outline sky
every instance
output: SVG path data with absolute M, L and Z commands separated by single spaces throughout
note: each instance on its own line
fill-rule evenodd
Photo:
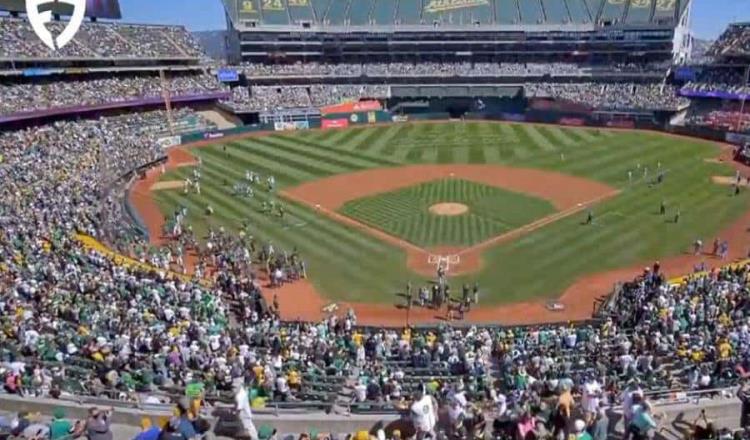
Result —
M 225 28 L 224 12 L 221 0 L 120 0 L 124 21 L 129 22 L 164 24 L 183 24 L 193 31 L 216 30 Z M 697 38 L 714 39 L 721 33 L 728 23 L 735 21 L 750 21 L 750 0 L 693 0 L 692 27 Z

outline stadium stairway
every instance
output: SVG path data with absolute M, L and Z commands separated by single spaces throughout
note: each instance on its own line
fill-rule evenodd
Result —
M 688 111 L 689 110 L 684 110 L 677 113 L 673 116 L 671 117 L 670 121 L 670 125 L 675 126 L 684 126 Z
M 242 124 L 240 121 L 235 119 L 231 116 L 222 112 L 214 110 L 204 110 L 197 112 L 200 116 L 211 122 L 215 123 L 219 130 L 230 129 Z

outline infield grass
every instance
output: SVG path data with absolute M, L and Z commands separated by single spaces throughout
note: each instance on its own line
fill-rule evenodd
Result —
M 378 194 L 348 202 L 340 209 L 342 213 L 369 225 L 422 247 L 453 246 L 471 246 L 555 212 L 555 208 L 547 201 L 526 195 L 460 179 L 442 179 L 382 194 Z M 430 212 L 429 207 L 439 203 L 458 203 L 466 205 L 469 210 L 464 214 L 453 216 L 441 216 Z
M 442 124 L 411 124 L 278 134 L 241 140 L 193 150 L 203 163 L 202 195 L 183 195 L 181 189 L 153 193 L 167 216 L 178 206 L 189 207 L 188 219 L 201 234 L 211 225 L 237 231 L 242 221 L 250 223 L 252 233 L 288 250 L 296 246 L 307 261 L 312 282 L 330 299 L 393 303 L 408 279 L 417 285 L 424 279 L 406 269 L 406 255 L 401 249 L 322 216 L 306 206 L 284 201 L 288 218 L 283 222 L 260 211 L 261 202 L 279 198 L 262 190 L 251 199 L 232 196 L 232 183 L 243 180 L 245 169 L 276 177 L 279 190 L 322 177 L 365 169 L 417 163 L 487 163 L 550 170 L 600 181 L 622 190 L 619 195 L 595 207 L 596 225 L 582 226 L 583 215 L 564 218 L 521 237 L 486 250 L 484 270 L 474 275 L 455 279 L 456 284 L 478 280 L 483 289 L 482 303 L 502 303 L 537 298 L 554 298 L 581 275 L 660 259 L 684 252 L 698 236 L 709 243 L 716 233 L 747 209 L 747 191 L 733 198 L 730 188 L 710 183 L 711 175 L 734 175 L 729 166 L 704 161 L 717 155 L 717 149 L 703 141 L 672 138 L 655 133 L 476 122 L 449 122 Z M 163 175 L 163 180 L 181 179 L 190 174 L 191 168 L 181 168 Z M 649 185 L 659 167 L 667 173 L 663 184 L 653 187 Z M 668 217 L 657 212 L 662 199 L 668 206 Z M 678 225 L 669 221 L 678 207 L 682 215 Z M 209 218 L 202 214 L 209 203 L 217 211 Z M 627 179 L 629 169 L 633 175 L 632 182 Z

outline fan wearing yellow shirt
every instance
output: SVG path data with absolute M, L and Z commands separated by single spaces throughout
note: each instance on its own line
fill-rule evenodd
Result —
M 728 360 L 730 357 L 732 352 L 732 348 L 731 346 L 726 339 L 724 339 L 719 343 L 718 348 L 719 356 L 720 360 Z
M 697 362 L 702 362 L 705 356 L 705 353 L 700 349 L 696 348 L 691 354 L 691 358 L 694 362 L 699 363 Z
M 352 340 L 356 347 L 360 347 L 362 345 L 363 339 L 363 334 L 358 331 L 355 331 L 352 335 Z
M 287 380 L 289 388 L 295 391 L 299 391 L 301 387 L 301 377 L 299 372 L 293 369 L 288 372 L 287 376 Z
M 264 368 L 259 362 L 254 365 L 252 369 L 252 370 L 256 379 L 256 383 L 261 384 L 265 382 Z

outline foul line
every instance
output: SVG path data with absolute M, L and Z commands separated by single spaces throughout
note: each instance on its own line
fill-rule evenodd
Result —
M 285 198 L 302 204 L 309 207 L 315 211 L 321 213 L 334 220 L 344 224 L 349 225 L 366 232 L 386 242 L 412 251 L 429 254 L 428 251 L 405 240 L 399 238 L 367 224 L 319 205 L 314 205 L 304 198 L 298 197 L 287 192 L 283 191 L 279 194 Z
M 453 255 L 459 256 L 485 249 L 499 243 L 534 231 L 547 225 L 575 214 L 595 204 L 619 194 L 620 190 L 615 190 L 590 200 L 582 202 L 578 205 L 535 221 L 462 250 Z M 279 194 L 288 199 L 300 203 L 313 209 L 336 221 L 355 227 L 387 242 L 405 249 L 430 255 L 429 251 L 414 244 L 385 232 L 372 226 L 319 205 L 314 205 L 305 199 L 283 191 Z
M 458 252 L 457 255 L 463 255 L 485 249 L 499 243 L 534 231 L 547 225 L 575 214 L 595 204 L 619 194 L 619 189 L 603 195 L 602 195 L 573 207 L 542 218 L 515 229 L 494 237 Z

